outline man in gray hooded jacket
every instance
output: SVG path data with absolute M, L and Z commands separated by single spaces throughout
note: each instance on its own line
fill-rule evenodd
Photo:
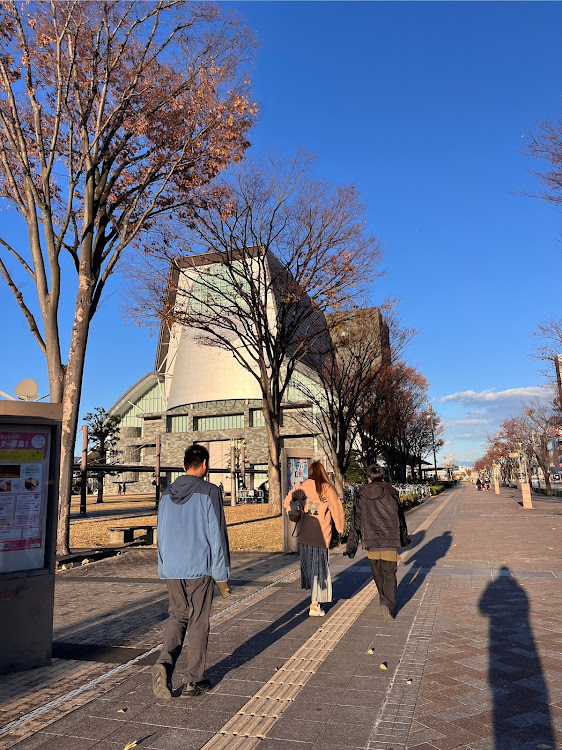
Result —
M 158 571 L 160 578 L 166 579 L 169 598 L 169 618 L 165 627 L 162 649 L 158 661 L 152 668 L 152 687 L 154 695 L 160 699 L 172 699 L 172 675 L 183 646 L 185 635 L 188 630 L 188 647 L 186 677 L 182 697 L 191 698 L 202 694 L 212 686 L 204 677 L 214 583 L 226 582 L 230 574 L 230 559 L 228 538 L 221 491 L 214 485 L 204 480 L 208 470 L 209 454 L 205 447 L 195 444 L 185 451 L 184 461 L 185 475 L 178 478 L 163 493 L 158 510 Z

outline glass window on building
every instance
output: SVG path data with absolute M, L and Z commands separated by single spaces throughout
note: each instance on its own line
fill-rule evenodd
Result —
M 213 264 L 205 269 L 201 269 L 192 287 L 189 304 L 192 311 L 197 314 L 212 315 L 216 313 L 218 307 L 225 315 L 230 306 L 235 311 L 246 306 L 245 295 L 250 289 L 246 277 L 247 270 L 244 265 L 239 262 L 234 262 L 227 268 L 220 264 Z
M 263 427 L 265 424 L 264 414 L 262 409 L 250 409 L 249 413 L 250 421 L 250 427 Z
M 194 422 L 193 427 L 194 431 L 206 431 L 227 429 L 240 428 L 244 427 L 244 414 L 235 414 L 233 415 L 227 415 L 205 416 L 194 417 Z
M 183 475 L 183 472 L 166 472 L 165 479 L 163 476 L 162 486 L 161 490 L 169 486 L 173 482 L 179 477 Z
M 188 415 L 176 415 L 172 416 L 167 416 L 167 433 L 187 433 L 189 430 L 189 419 Z
M 165 409 L 164 388 L 162 383 L 158 382 L 153 385 L 126 410 L 121 417 L 120 424 L 123 427 L 144 427 L 144 420 L 141 416 L 146 413 L 159 413 Z
M 253 474 L 254 488 L 258 489 L 260 485 L 268 479 L 268 468 L 267 464 L 251 464 L 251 470 L 255 473 Z

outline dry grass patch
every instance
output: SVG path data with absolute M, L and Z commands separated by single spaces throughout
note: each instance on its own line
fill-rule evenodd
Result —
M 282 517 L 269 517 L 268 504 L 248 505 L 224 508 L 229 534 L 231 549 L 249 551 L 255 550 L 282 551 Z M 155 525 L 157 521 L 157 515 L 137 517 L 111 520 L 95 519 L 88 521 L 71 522 L 70 531 L 70 548 L 75 549 L 92 549 L 109 546 L 109 527 L 131 526 L 144 524 Z M 141 536 L 143 532 L 136 532 L 136 535 Z

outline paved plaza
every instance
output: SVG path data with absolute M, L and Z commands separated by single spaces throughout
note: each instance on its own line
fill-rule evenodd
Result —
M 156 701 L 151 691 L 149 670 L 156 657 L 166 613 L 166 589 L 156 576 L 155 551 L 137 550 L 57 575 L 54 661 L 52 667 L 2 677 L 0 683 L 1 748 L 56 750 L 122 749 L 127 746 L 161 750 L 237 750 L 341 750 L 348 747 L 381 750 L 453 750 L 460 747 L 473 750 L 550 749 L 562 746 L 562 604 L 560 544 L 562 501 L 533 496 L 534 510 L 522 509 L 517 491 L 503 488 L 500 496 L 476 490 L 473 485 L 462 485 L 409 512 L 408 523 L 413 541 L 399 567 L 398 616 L 392 623 L 381 619 L 366 555 L 361 551 L 352 562 L 338 551 L 330 555 L 335 598 L 324 619 L 308 618 L 308 597 L 300 588 L 297 557 L 278 554 L 239 553 L 234 556 L 234 597 L 214 602 L 207 675 L 215 686 L 207 695 L 191 700 Z M 180 688 L 182 659 L 173 684 Z

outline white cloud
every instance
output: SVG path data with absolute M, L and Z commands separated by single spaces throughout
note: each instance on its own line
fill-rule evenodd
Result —
M 523 399 L 537 397 L 544 395 L 546 386 L 530 386 L 528 387 L 514 388 L 501 391 L 497 391 L 493 388 L 479 392 L 472 390 L 450 394 L 445 396 L 440 399 L 441 403 L 455 401 L 467 405 L 477 403 L 483 403 L 498 402 L 511 399 Z
M 449 427 L 459 425 L 483 425 L 490 424 L 491 419 L 479 418 L 469 418 L 465 419 L 461 419 L 452 421 L 448 421 L 444 423 L 446 427 Z
M 482 436 L 481 434 L 467 433 L 464 433 L 460 434 L 453 434 L 449 436 L 454 440 L 475 439 L 481 438 Z

